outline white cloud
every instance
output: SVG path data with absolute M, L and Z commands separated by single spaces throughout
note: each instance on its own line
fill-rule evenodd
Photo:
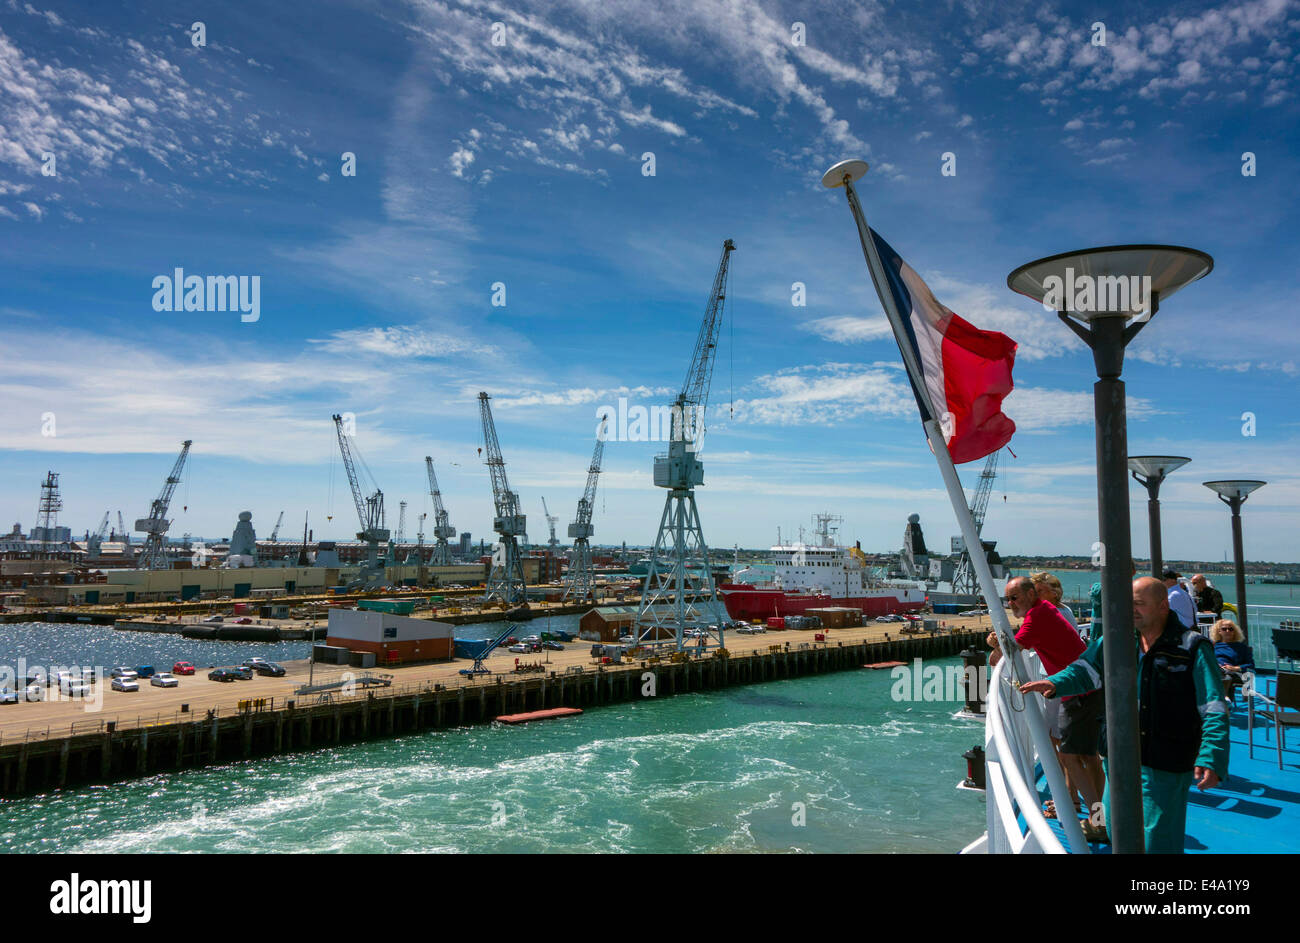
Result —
M 887 320 L 883 316 L 871 318 L 844 316 L 837 316 L 817 319 L 800 325 L 801 329 L 812 332 L 827 340 L 843 343 L 848 343 L 874 340 L 892 336 L 892 331 Z
M 817 366 L 797 367 L 758 377 L 753 383 L 768 395 L 737 399 L 733 407 L 737 423 L 769 424 L 782 426 L 799 425 L 835 425 L 845 420 L 869 414 L 897 417 L 916 415 L 916 402 L 905 382 L 896 371 L 859 365 L 830 363 Z
M 315 345 L 322 351 L 343 354 L 370 354 L 391 358 L 427 358 L 440 359 L 468 354 L 483 357 L 499 356 L 497 348 L 475 340 L 434 332 L 411 326 L 365 328 L 335 332 L 325 339 L 309 339 L 308 343 Z
M 464 176 L 464 172 L 475 160 L 474 152 L 462 147 L 453 152 L 449 160 L 449 164 L 453 175 L 459 178 Z

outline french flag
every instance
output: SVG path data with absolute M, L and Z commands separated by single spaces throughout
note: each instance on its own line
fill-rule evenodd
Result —
M 887 287 L 900 321 L 893 324 L 899 344 L 909 343 L 922 376 L 924 391 L 917 387 L 917 378 L 908 371 L 923 421 L 938 420 L 953 462 L 958 464 L 982 458 L 1008 444 L 1017 427 L 1002 411 L 1002 400 L 1013 390 L 1012 369 L 1017 344 L 1001 332 L 979 330 L 940 303 L 922 279 L 874 230 L 869 230 L 888 285 L 879 287 L 883 296 Z

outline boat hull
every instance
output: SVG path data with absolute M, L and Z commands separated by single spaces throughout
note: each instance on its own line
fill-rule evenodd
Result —
M 884 589 L 870 595 L 843 597 L 811 593 L 793 593 L 777 589 L 764 589 L 738 584 L 724 584 L 718 588 L 730 618 L 746 621 L 803 614 L 808 609 L 831 607 L 850 607 L 862 610 L 865 619 L 884 615 L 919 611 L 925 604 L 925 594 L 919 589 Z

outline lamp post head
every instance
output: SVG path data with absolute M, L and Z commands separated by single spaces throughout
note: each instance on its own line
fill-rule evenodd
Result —
M 1204 486 L 1216 492 L 1220 499 L 1231 505 L 1235 503 L 1239 505 L 1254 491 L 1264 486 L 1267 482 L 1260 480 L 1217 480 L 1204 482 Z
M 845 185 L 845 177 L 851 182 L 858 180 L 867 173 L 869 165 L 866 161 L 858 159 L 848 159 L 837 163 L 827 170 L 823 176 L 822 183 L 826 188 L 837 188 Z
M 1129 469 L 1136 475 L 1140 475 L 1148 481 L 1160 482 L 1171 472 L 1188 463 L 1190 459 L 1186 457 L 1174 456 L 1130 456 L 1127 460 Z M 1146 480 L 1141 483 L 1146 484 Z
M 1213 267 L 1213 259 L 1203 251 L 1177 246 L 1141 244 L 1101 247 L 1067 252 L 1026 263 L 1010 273 L 1007 278 L 1008 288 L 1043 304 L 1048 310 L 1073 316 L 1085 322 L 1106 318 L 1148 320 L 1160 303 L 1185 286 L 1209 273 Z

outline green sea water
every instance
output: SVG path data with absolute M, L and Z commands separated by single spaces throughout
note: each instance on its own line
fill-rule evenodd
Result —
M 423 733 L 284 756 L 167 774 L 101 787 L 81 788 L 0 803 L 0 846 L 12 852 L 821 852 L 955 852 L 983 831 L 983 797 L 954 788 L 966 770 L 961 754 L 982 739 L 982 724 L 952 717 L 961 704 L 894 702 L 890 672 L 857 671 L 780 681 L 592 709 L 577 717 L 519 727 L 484 726 Z

